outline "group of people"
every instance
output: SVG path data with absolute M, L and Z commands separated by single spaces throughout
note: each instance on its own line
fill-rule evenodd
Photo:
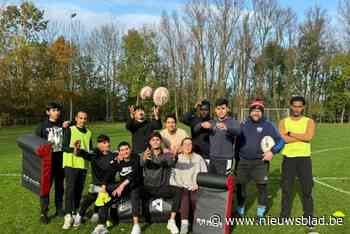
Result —
M 250 106 L 249 117 L 240 124 L 229 115 L 230 111 L 228 100 L 224 98 L 216 99 L 214 111 L 215 116 L 211 117 L 211 103 L 206 100 L 197 103 L 193 109 L 182 116 L 181 121 L 190 127 L 192 137 L 189 137 L 185 130 L 177 127 L 177 119 L 175 115 L 166 115 L 165 126 L 163 130 L 159 107 L 153 107 L 153 118 L 149 120 L 145 118 L 145 112 L 142 106 L 131 106 L 125 128 L 132 134 L 132 145 L 125 141 L 120 142 L 115 153 L 111 148 L 110 138 L 103 134 L 97 137 L 97 144 L 95 149 L 92 144 L 92 133 L 86 126 L 88 116 L 86 112 L 80 110 L 76 115 L 74 124 L 60 121 L 60 105 L 51 102 L 46 109 L 48 117 L 38 128 L 36 132 L 38 136 L 47 139 L 52 145 L 52 180 L 55 185 L 55 195 L 56 215 L 64 217 L 63 229 L 80 226 L 89 207 L 94 204 L 91 221 L 99 222 L 92 233 L 107 233 L 107 222 L 111 205 L 118 202 L 123 196 L 131 197 L 133 226 L 131 234 L 141 233 L 139 222 L 142 205 L 140 201 L 146 202 L 153 198 L 169 199 L 172 206 L 167 228 L 172 233 L 188 233 L 191 211 L 195 210 L 197 193 L 199 189 L 196 179 L 198 173 L 205 172 L 220 175 L 234 174 L 236 178 L 237 196 L 238 204 L 237 211 L 240 216 L 245 216 L 246 185 L 252 179 L 256 184 L 258 195 L 257 217 L 264 217 L 268 204 L 268 184 L 269 163 L 277 153 L 281 152 L 283 156 L 282 169 L 282 204 L 281 217 L 290 217 L 292 190 L 295 177 L 299 177 L 301 185 L 304 216 L 313 217 L 311 149 L 310 142 L 314 136 L 315 124 L 313 120 L 303 115 L 305 100 L 300 96 L 294 96 L 290 102 L 292 115 L 280 121 L 278 130 L 271 121 L 264 119 L 264 102 L 259 99 L 253 100 Z M 41 197 L 41 223 L 49 223 L 48 213 L 49 197 Z M 263 152 L 260 146 L 261 140 L 267 136 L 272 137 L 275 143 L 271 149 Z M 82 196 L 89 164 L 91 165 L 92 181 L 86 195 Z M 181 218 L 181 225 L 179 230 L 175 220 L 177 213 Z M 65 194 L 65 205 L 63 210 L 63 198 Z M 116 174 L 120 178 L 116 182 Z

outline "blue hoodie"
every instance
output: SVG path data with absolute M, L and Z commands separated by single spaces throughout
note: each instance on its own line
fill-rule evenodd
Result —
M 285 143 L 279 132 L 273 123 L 268 121 L 263 118 L 257 122 L 253 122 L 248 116 L 248 119 L 241 123 L 241 134 L 239 138 L 237 147 L 236 152 L 238 152 L 239 157 L 248 160 L 253 160 L 262 159 L 263 152 L 261 148 L 261 140 L 266 136 L 271 136 L 275 142 L 275 146 L 271 150 L 273 154 L 277 153 L 283 148 Z

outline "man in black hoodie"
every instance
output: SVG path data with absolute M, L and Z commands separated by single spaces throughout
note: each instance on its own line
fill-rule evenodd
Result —
M 182 118 L 183 123 L 191 128 L 191 133 L 193 144 L 195 154 L 196 153 L 200 155 L 205 159 L 209 159 L 209 130 L 207 129 L 201 128 L 198 132 L 194 131 L 195 126 L 200 123 L 207 121 L 210 121 L 210 102 L 206 100 L 204 100 L 201 102 L 196 104 L 194 108 L 190 111 L 184 114 Z
M 126 129 L 130 131 L 132 135 L 132 143 L 133 151 L 138 154 L 144 151 L 147 147 L 147 140 L 150 134 L 152 134 L 154 130 L 160 130 L 162 127 L 160 116 L 160 110 L 159 106 L 153 108 L 154 119 L 150 121 L 145 119 L 145 114 L 144 110 L 142 106 L 131 106 L 129 109 L 129 113 L 128 118 L 126 124 Z
M 75 218 L 73 226 L 76 227 L 80 226 L 82 220 L 87 210 L 95 201 L 102 186 L 106 183 L 112 183 L 114 180 L 114 176 L 109 172 L 113 169 L 112 166 L 115 155 L 115 153 L 112 153 L 110 149 L 110 138 L 103 134 L 97 137 L 97 148 L 90 152 L 83 150 L 78 150 L 75 156 L 82 157 L 87 160 L 91 162 L 92 178 L 92 182 L 90 185 L 88 194 L 83 197 L 78 214 Z M 94 213 L 91 219 L 97 221 L 98 215 L 98 207 L 95 206 Z
M 55 197 L 56 215 L 62 216 L 64 215 L 63 206 L 64 184 L 64 170 L 62 167 L 63 153 L 62 149 L 63 135 L 63 127 L 68 127 L 68 122 L 63 122 L 60 118 L 61 112 L 61 108 L 59 104 L 52 102 L 47 105 L 46 108 L 47 119 L 42 122 L 37 128 L 35 132 L 36 135 L 48 141 L 52 144 L 52 164 L 51 162 L 52 170 L 51 168 L 52 175 L 51 179 L 55 184 Z M 47 224 L 49 221 L 48 215 L 49 205 L 49 195 L 44 197 L 40 197 L 41 211 L 41 215 L 40 219 L 42 223 Z

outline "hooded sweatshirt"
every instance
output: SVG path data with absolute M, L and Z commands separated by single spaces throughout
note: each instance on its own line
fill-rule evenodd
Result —
M 240 135 L 240 127 L 237 121 L 230 117 L 226 117 L 225 119 L 221 120 L 217 119 L 208 121 L 211 123 L 211 127 L 209 130 L 209 135 L 210 159 L 227 160 L 232 160 L 234 157 L 234 145 L 235 137 Z M 198 133 L 202 129 L 201 123 L 198 123 L 193 130 Z M 224 123 L 228 130 L 224 130 L 217 127 L 218 123 Z

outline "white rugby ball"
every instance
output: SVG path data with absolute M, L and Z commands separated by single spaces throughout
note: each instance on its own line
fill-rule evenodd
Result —
M 160 87 L 156 89 L 153 94 L 153 100 L 156 106 L 161 106 L 165 104 L 169 101 L 169 92 L 167 88 L 163 87 Z
M 153 91 L 151 87 L 147 86 L 146 86 L 142 88 L 140 92 L 140 98 L 144 100 L 147 98 L 150 98 L 152 95 Z
M 275 143 L 274 139 L 270 136 L 265 136 L 261 141 L 261 148 L 264 153 L 271 150 L 272 148 L 275 144 Z

